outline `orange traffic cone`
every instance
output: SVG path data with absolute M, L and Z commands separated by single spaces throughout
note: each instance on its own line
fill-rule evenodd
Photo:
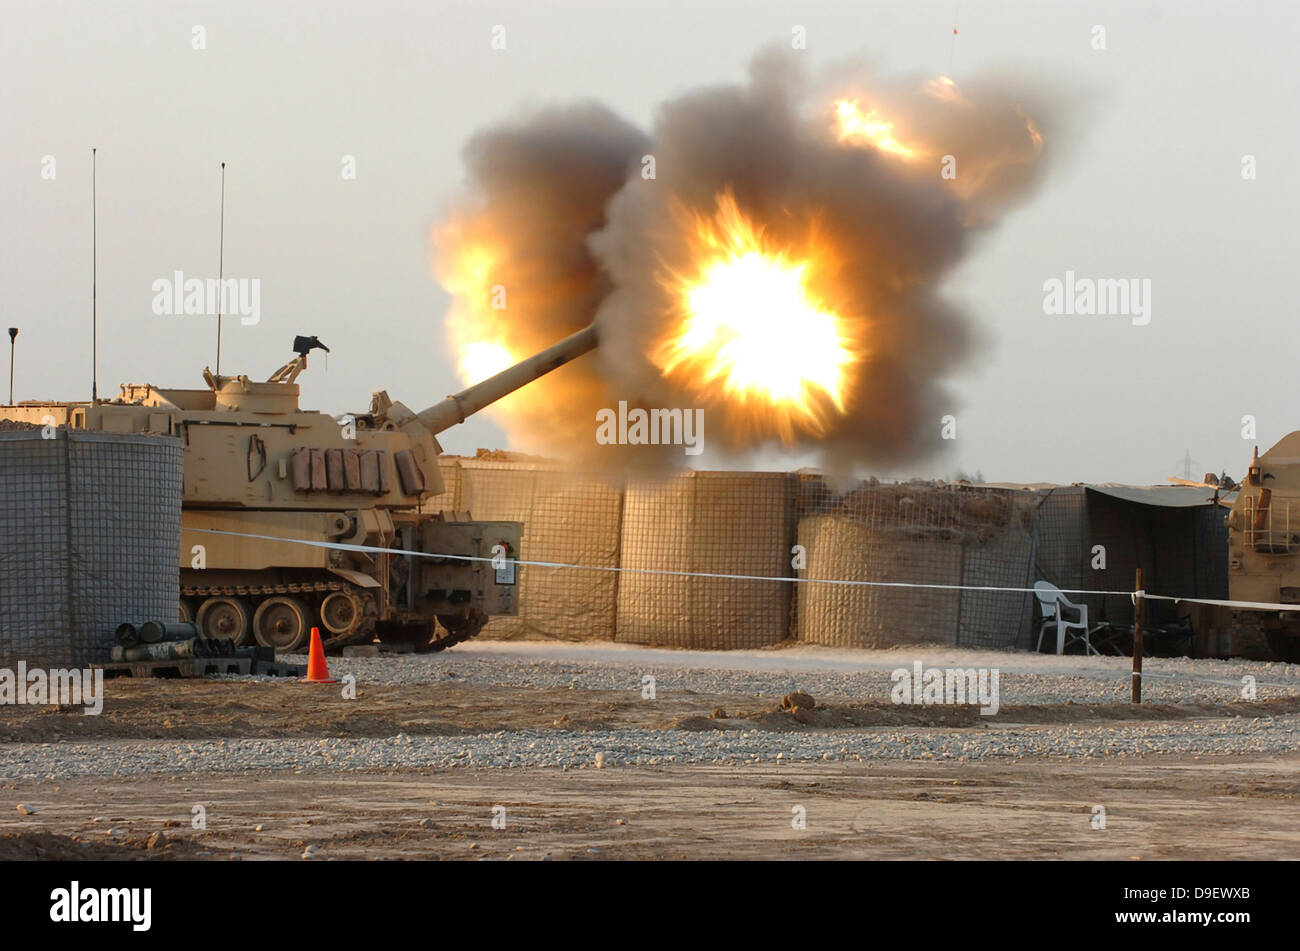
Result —
M 330 677 L 318 628 L 313 627 L 311 631 L 311 639 L 307 677 L 300 682 L 306 683 L 329 684 L 338 683 Z

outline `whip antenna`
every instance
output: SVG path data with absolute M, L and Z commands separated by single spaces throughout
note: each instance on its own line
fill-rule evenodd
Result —
M 218 300 L 217 334 L 216 375 L 220 377 L 221 357 L 221 340 L 222 320 L 224 304 L 224 210 L 225 176 L 226 162 L 221 162 L 221 195 L 220 218 Z
M 9 405 L 14 405 L 13 394 L 14 354 L 16 338 L 19 332 L 19 328 L 13 327 L 9 327 L 8 331 L 11 347 L 10 375 L 9 384 Z
M 92 401 L 92 405 L 98 405 L 97 390 L 97 192 L 96 188 L 97 178 L 97 149 L 92 147 Z

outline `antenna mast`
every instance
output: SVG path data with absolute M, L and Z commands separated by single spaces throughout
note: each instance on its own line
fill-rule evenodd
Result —
M 221 197 L 220 220 L 219 255 L 218 303 L 216 369 L 216 375 L 220 377 L 221 359 L 221 341 L 222 321 L 224 306 L 224 209 L 225 175 L 226 162 L 221 162 Z
M 97 191 L 96 187 L 97 179 L 97 149 L 92 147 L 92 398 L 91 405 L 98 405 L 97 390 Z

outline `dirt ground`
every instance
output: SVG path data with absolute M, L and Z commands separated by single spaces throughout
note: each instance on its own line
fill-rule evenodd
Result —
M 1119 763 L 1033 762 L 818 764 L 784 766 L 683 766 L 570 771 L 539 769 L 351 774 L 313 773 L 20 783 L 8 789 L 13 798 L 40 802 L 37 815 L 0 818 L 0 858 L 210 858 L 216 860 L 297 859 L 313 844 L 316 859 L 881 859 L 1275 859 L 1300 857 L 1300 754 L 1266 760 L 1159 756 Z M 207 829 L 191 829 L 190 803 L 205 805 Z M 492 828 L 493 806 L 504 806 L 505 829 Z M 1105 807 L 1105 829 L 1092 828 L 1097 805 Z M 801 806 L 807 828 L 792 827 Z
M 682 691 L 662 695 L 653 703 L 642 702 L 633 691 L 545 689 L 462 683 L 359 687 L 357 699 L 345 700 L 337 686 L 305 688 L 295 682 L 187 680 L 182 691 L 166 680 L 122 678 L 109 682 L 102 714 L 90 717 L 74 706 L 9 706 L 0 711 L 0 742 L 53 742 L 112 738 L 152 740 L 263 738 L 388 737 L 398 734 L 455 736 L 530 729 L 747 729 L 795 730 L 900 726 L 986 726 L 974 706 L 916 706 L 881 703 L 821 706 L 792 714 L 774 702 L 730 694 L 716 695 Z M 1179 719 L 1194 717 L 1280 715 L 1300 711 L 1300 696 L 1251 703 L 1195 704 L 1082 704 L 1002 705 L 1000 721 L 1032 724 Z
M 311 771 L 8 782 L 0 802 L 36 804 L 32 816 L 0 808 L 0 859 L 49 858 L 238 859 L 300 858 L 310 844 L 317 859 L 518 859 L 952 858 L 1259 859 L 1300 857 L 1300 753 L 1273 757 L 1164 755 L 1084 762 L 1034 758 L 972 761 L 632 766 L 579 770 L 547 768 L 414 770 L 372 773 Z M 683 693 L 647 705 L 622 692 L 516 688 L 466 683 L 366 688 L 351 702 L 336 691 L 240 682 L 190 682 L 182 693 L 162 681 L 127 680 L 114 683 L 101 716 L 88 717 L 70 708 L 8 707 L 0 724 L 0 742 L 288 737 L 450 735 L 524 729 L 727 729 L 818 730 L 888 726 L 987 728 L 971 708 L 857 705 L 790 712 L 758 698 Z M 1297 711 L 1300 701 L 1292 698 L 1256 704 L 1153 706 L 1067 704 L 1003 709 L 1003 716 L 1017 724 L 1270 715 Z M 191 828 L 194 805 L 206 809 L 206 830 Z M 505 828 L 493 828 L 494 806 L 505 807 Z M 1095 806 L 1105 808 L 1105 829 L 1093 828 Z

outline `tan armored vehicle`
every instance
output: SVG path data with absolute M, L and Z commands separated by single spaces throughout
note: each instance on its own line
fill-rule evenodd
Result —
M 519 557 L 519 523 L 472 521 L 468 513 L 429 511 L 426 503 L 443 492 L 437 435 L 491 403 L 597 346 L 594 328 L 588 328 L 501 373 L 418 413 L 375 392 L 369 411 L 336 419 L 322 412 L 299 409 L 297 377 L 306 367 L 309 350 L 325 347 L 314 337 L 296 337 L 294 358 L 262 382 L 204 372 L 205 389 L 187 390 L 126 383 L 117 399 L 97 402 L 24 402 L 0 409 L 0 418 L 110 432 L 152 432 L 180 436 L 184 446 L 180 616 L 197 624 L 203 637 L 249 640 L 287 651 L 301 647 L 317 625 L 328 647 L 380 638 L 432 651 L 474 636 L 492 614 L 516 614 L 513 560 Z M 376 553 L 346 547 L 393 549 Z
M 1300 432 L 1292 432 L 1261 456 L 1257 450 L 1227 519 L 1229 530 L 1229 595 L 1232 600 L 1296 605 L 1295 611 L 1234 611 L 1234 639 L 1245 645 L 1266 643 L 1277 658 L 1293 663 L 1300 662 Z

